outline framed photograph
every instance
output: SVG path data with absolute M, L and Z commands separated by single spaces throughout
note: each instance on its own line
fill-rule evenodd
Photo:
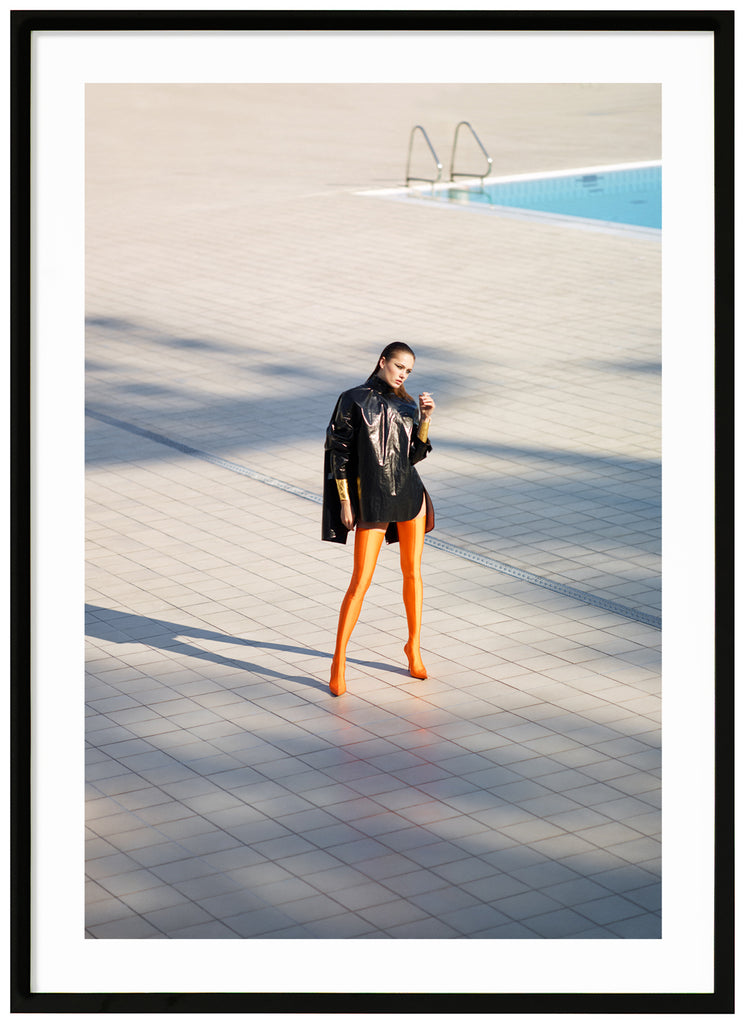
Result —
M 15 12 L 11 14 L 13 106 L 12 1009 L 16 1012 L 468 1013 L 733 1012 L 732 640 L 733 12 Z

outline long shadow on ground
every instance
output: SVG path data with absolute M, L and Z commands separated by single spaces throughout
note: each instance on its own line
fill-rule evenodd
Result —
M 309 647 L 255 640 L 233 636 L 211 630 L 125 612 L 86 603 L 86 636 L 123 644 L 139 643 L 160 650 L 172 651 L 222 666 L 234 668 L 261 676 L 301 683 L 326 691 L 327 684 L 312 677 L 279 671 L 266 665 L 229 657 L 185 641 L 184 637 L 196 641 L 204 641 L 305 655 L 331 660 L 332 653 Z M 348 657 L 348 662 L 375 669 L 395 671 L 394 665 Z

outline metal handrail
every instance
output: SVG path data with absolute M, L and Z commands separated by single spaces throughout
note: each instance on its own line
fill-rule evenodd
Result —
M 482 190 L 484 177 L 490 174 L 492 167 L 492 160 L 475 131 L 469 122 L 465 121 L 461 121 L 456 127 L 451 155 L 450 170 L 450 181 L 454 181 L 455 177 L 472 178 L 476 177 L 480 178 Z M 470 131 L 485 157 L 488 165 L 485 173 L 465 172 L 458 172 L 454 171 L 455 157 L 459 131 L 462 126 L 466 126 Z
M 439 180 L 441 176 L 443 167 L 434 149 L 424 128 L 420 125 L 415 125 L 411 132 L 409 146 L 406 170 L 406 188 L 411 181 L 420 181 L 429 182 L 433 187 Z M 435 162 L 437 170 L 437 176 L 434 178 L 423 178 L 410 175 L 410 168 L 412 151 L 414 136 L 417 130 L 421 132 Z

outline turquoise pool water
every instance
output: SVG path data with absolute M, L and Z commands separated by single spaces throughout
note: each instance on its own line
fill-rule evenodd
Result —
M 506 182 L 485 183 L 482 190 L 478 184 L 450 187 L 440 194 L 453 203 L 482 204 L 488 207 L 508 207 L 650 228 L 661 228 L 661 166 L 646 167 Z

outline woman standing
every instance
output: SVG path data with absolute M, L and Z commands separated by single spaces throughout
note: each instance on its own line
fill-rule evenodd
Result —
M 404 383 L 414 367 L 415 355 L 409 346 L 395 341 L 384 349 L 370 378 L 363 384 L 343 393 L 338 399 L 326 434 L 322 539 L 344 543 L 356 523 L 353 577 L 341 606 L 329 690 L 336 696 L 345 692 L 345 663 L 347 642 L 358 619 L 365 594 L 371 581 L 384 536 L 390 543 L 399 542 L 408 635 L 405 651 L 411 675 L 422 680 L 428 676 L 419 654 L 422 605 L 421 559 L 424 537 L 434 526 L 433 505 L 414 466 L 429 454 L 428 428 L 435 404 L 428 392 L 420 393 L 418 405 L 405 390 Z

